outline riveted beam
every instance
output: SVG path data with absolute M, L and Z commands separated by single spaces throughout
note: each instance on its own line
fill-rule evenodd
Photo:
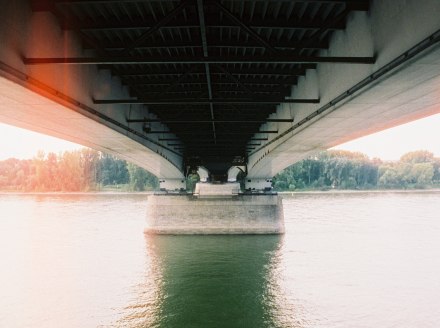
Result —
M 121 0 L 50 0 L 54 3 L 60 5 L 85 4 L 120 4 Z M 295 0 L 295 2 L 302 3 L 319 3 L 342 4 L 368 4 L 368 0 Z M 177 0 L 124 0 L 125 3 L 160 2 L 174 2 Z M 266 2 L 275 3 L 287 2 L 291 2 L 293 0 L 265 0 Z M 256 0 L 227 0 L 230 2 L 253 2 Z
M 203 0 L 197 0 L 197 7 L 199 19 L 199 24 L 201 40 L 204 58 L 208 58 L 208 50 L 206 33 L 205 16 L 203 2 Z M 208 93 L 208 97 L 211 101 L 213 97 L 211 80 L 210 69 L 209 63 L 204 63 L 207 89 Z M 215 120 L 214 122 L 215 117 L 213 103 L 209 103 L 210 109 L 210 113 L 212 121 L 212 127 L 213 131 L 214 143 L 216 143 L 216 131 Z
M 50 57 L 24 58 L 23 62 L 27 65 L 60 64 L 94 65 L 101 64 L 110 64 L 114 65 L 121 64 L 209 64 L 290 64 L 313 63 L 335 63 L 358 64 L 373 64 L 375 61 L 375 57 L 319 56 L 301 56 L 278 55 L 274 56 L 247 56 L 233 57 L 221 56 L 199 57 L 195 56 L 187 57 L 183 56 L 171 57 L 164 56 L 160 57 L 144 56 L 116 56 L 94 57 Z
M 177 141 L 186 142 L 189 140 L 185 139 L 185 140 L 177 138 L 160 138 L 157 140 L 162 141 Z M 264 138 L 251 138 L 247 140 L 249 141 L 266 141 L 269 139 L 266 137 Z M 232 137 L 228 138 L 226 137 L 228 136 L 223 136 L 222 139 L 225 140 L 236 140 L 236 139 Z M 204 139 L 205 141 L 209 141 L 209 139 Z M 188 141 L 191 142 L 193 141 Z M 199 139 L 198 141 L 200 141 Z
M 148 100 L 126 99 L 98 99 L 93 100 L 94 104 L 144 104 L 149 105 L 172 104 L 204 105 L 205 104 L 269 104 L 292 103 L 319 103 L 319 99 L 284 99 L 280 98 L 276 99 L 272 98 L 239 99 L 229 98 L 227 99 L 164 99 Z
M 272 40 L 268 41 L 273 45 L 274 48 L 288 50 L 300 48 L 317 49 L 327 49 L 329 45 L 327 41 L 320 40 L 316 40 L 312 42 L 295 41 L 285 40 Z M 136 49 L 167 49 L 171 48 L 175 49 L 178 48 L 182 49 L 193 48 L 200 48 L 202 47 L 199 42 L 191 41 L 189 40 L 185 41 L 178 40 L 172 41 L 163 41 L 158 40 L 137 46 Z M 246 48 L 264 48 L 261 44 L 256 42 L 253 40 L 244 40 L 240 41 L 230 40 L 210 40 L 207 48 L 237 48 L 241 49 Z M 122 50 L 126 45 L 121 41 L 107 41 L 101 45 L 108 50 Z M 94 48 L 90 45 L 85 45 L 86 49 Z
M 136 39 L 133 41 L 122 50 L 121 53 L 128 53 L 141 44 L 146 40 L 154 33 L 162 27 L 169 23 L 176 15 L 183 11 L 183 10 L 188 4 L 191 0 L 183 0 L 179 5 L 166 15 L 158 21 L 157 21 L 155 25 L 150 28 Z
M 157 122 L 167 124 L 175 124 L 198 123 L 213 123 L 211 122 L 218 123 L 253 123 L 276 122 L 285 122 L 290 123 L 294 121 L 293 119 L 271 119 L 251 120 L 253 119 L 245 120 L 240 120 L 236 119 L 228 120 L 223 119 L 205 120 L 191 120 L 187 119 L 183 120 L 176 120 L 146 119 L 127 119 L 126 122 L 129 123 L 153 123 Z
M 289 68 L 282 68 L 276 67 L 272 68 L 260 67 L 228 67 L 228 72 L 234 75 L 253 75 L 286 77 L 293 76 L 300 76 L 305 74 L 307 69 L 316 69 L 316 64 L 308 63 L 306 64 L 301 64 L 301 67 Z M 125 68 L 123 72 L 118 76 L 125 78 L 138 78 L 154 76 L 171 76 L 176 77 L 181 75 L 181 71 L 170 67 L 147 67 L 144 71 L 140 71 L 139 68 Z M 199 65 L 194 69 L 190 75 L 198 76 L 200 74 L 204 74 L 204 68 Z M 214 65 L 211 74 L 212 75 L 226 75 L 222 72 L 217 71 Z M 112 65 L 99 65 L 98 67 L 102 69 L 111 69 Z
M 162 131 L 158 130 L 156 131 L 150 131 L 146 134 L 168 134 L 185 135 L 204 136 L 208 135 L 212 135 L 212 133 L 210 132 L 202 132 L 194 131 L 196 132 L 184 131 L 170 131 L 164 130 Z M 230 132 L 226 132 L 218 133 L 218 135 L 226 134 L 227 135 L 246 135 L 258 133 L 267 134 L 277 134 L 279 130 L 263 130 L 261 131 L 252 131 Z

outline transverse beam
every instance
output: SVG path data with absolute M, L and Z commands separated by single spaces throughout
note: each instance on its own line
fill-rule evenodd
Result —
M 204 120 L 191 120 L 187 119 L 183 120 L 176 120 L 144 119 L 127 119 L 126 122 L 129 123 L 155 123 L 155 122 L 167 124 L 176 124 L 183 123 L 181 124 L 192 123 L 248 123 L 253 123 L 276 122 L 286 122 L 290 123 L 294 121 L 294 119 L 269 119 L 253 120 L 255 119 L 243 120 L 236 119 L 228 120 L 224 119 Z
M 80 64 L 84 65 L 97 64 L 184 64 L 257 64 L 287 64 L 310 63 L 336 63 L 359 64 L 373 64 L 375 61 L 375 57 L 354 57 L 332 56 L 289 56 L 251 56 L 229 57 L 221 56 L 199 57 L 195 56 L 191 57 L 155 57 L 149 56 L 141 57 L 137 56 L 87 57 L 50 57 L 28 58 L 23 59 L 24 64 L 29 65 L 56 64 Z
M 231 98 L 225 99 L 165 99 L 149 100 L 127 99 L 105 99 L 93 100 L 94 104 L 144 104 L 149 105 L 172 104 L 186 104 L 190 105 L 205 104 L 269 104 L 292 103 L 319 103 L 319 99 L 272 99 L 268 98 L 242 99 L 235 99 Z

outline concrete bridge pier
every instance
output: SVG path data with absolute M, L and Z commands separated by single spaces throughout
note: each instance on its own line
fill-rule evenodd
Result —
M 241 193 L 239 183 L 227 183 L 221 184 L 197 183 L 194 194 L 176 193 L 167 193 L 149 196 L 147 207 L 147 226 L 144 232 L 155 234 L 284 234 L 284 222 L 282 201 L 279 195 L 269 192 L 255 192 Z

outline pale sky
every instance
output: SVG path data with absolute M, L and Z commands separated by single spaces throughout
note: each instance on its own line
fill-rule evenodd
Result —
M 40 149 L 46 153 L 53 152 L 57 154 L 60 152 L 83 148 L 83 146 L 59 139 L 9 125 L 0 123 L 0 160 L 7 159 L 13 157 L 20 159 L 30 159 L 34 157 Z
M 335 147 L 335 149 L 340 149 L 352 151 L 359 151 L 366 154 L 371 158 L 376 157 L 386 160 L 398 160 L 404 154 L 411 151 L 420 150 L 427 150 L 433 152 L 435 157 L 440 157 L 440 113 L 426 118 L 415 121 L 392 128 L 361 138 L 352 141 Z
M 440 157 L 440 114 L 416 121 L 393 128 L 358 139 L 339 146 L 334 148 L 352 151 L 358 151 L 366 154 L 371 158 L 376 157 L 386 160 L 397 160 L 404 154 L 410 151 L 419 150 L 427 150 L 433 152 L 436 157 Z M 47 153 L 52 152 L 58 153 L 64 151 L 78 149 L 82 148 L 82 146 L 59 139 L 22 129 L 0 123 L 0 160 L 2 160 L 13 157 L 21 159 L 26 159 L 34 157 L 39 150 L 43 150 Z

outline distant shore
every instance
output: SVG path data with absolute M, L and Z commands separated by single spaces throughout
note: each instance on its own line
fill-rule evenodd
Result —
M 340 189 L 318 190 L 306 190 L 284 191 L 279 191 L 278 194 L 301 194 L 322 193 L 341 193 L 339 194 L 348 193 L 410 193 L 415 192 L 419 193 L 430 192 L 440 192 L 440 188 L 425 188 L 423 189 L 363 189 L 365 190 L 359 189 Z
M 356 193 L 419 193 L 440 192 L 440 188 L 427 188 L 425 189 L 367 189 L 363 190 L 357 189 L 339 189 L 317 190 L 305 190 L 283 191 L 276 192 L 281 195 L 298 194 L 333 194 Z M 159 191 L 81 191 L 77 192 L 73 191 L 47 191 L 43 192 L 29 191 L 31 192 L 22 191 L 0 190 L 0 195 L 39 195 L 152 195 Z
M 155 193 L 155 191 L 98 191 L 47 191 L 43 192 L 29 191 L 30 192 L 24 191 L 16 191 L 0 190 L 0 195 L 14 195 L 12 194 L 22 195 L 26 194 L 27 195 L 94 195 L 92 194 L 101 195 L 122 195 L 126 194 L 151 195 Z

